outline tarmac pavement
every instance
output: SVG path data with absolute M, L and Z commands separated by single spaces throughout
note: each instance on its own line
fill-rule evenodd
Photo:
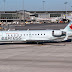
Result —
M 68 42 L 64 43 L 48 43 L 44 45 L 30 44 L 20 44 L 19 43 L 17 44 L 12 43 L 14 44 L 4 44 L 0 45 L 0 72 L 72 72 L 72 43 L 70 42 L 66 43 Z

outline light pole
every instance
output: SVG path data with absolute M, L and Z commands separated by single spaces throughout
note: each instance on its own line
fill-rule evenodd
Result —
M 66 10 L 65 19 L 67 15 L 67 7 L 66 6 L 68 2 L 63 3 L 65 4 L 65 12 Z
M 71 7 L 72 9 L 72 6 Z
M 4 1 L 4 14 L 5 12 L 5 4 L 6 0 L 2 0 Z
M 44 4 L 45 6 L 45 1 L 41 1 L 43 2 L 43 10 L 45 10 Z
M 23 1 L 23 15 L 24 25 L 25 23 L 25 15 L 24 4 L 24 0 Z

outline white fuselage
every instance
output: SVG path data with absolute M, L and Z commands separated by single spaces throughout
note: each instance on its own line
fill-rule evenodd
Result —
M 39 41 L 52 40 L 56 39 L 58 37 L 54 37 L 52 34 L 52 31 L 54 30 L 24 30 L 22 31 L 0 31 L 0 41 Z

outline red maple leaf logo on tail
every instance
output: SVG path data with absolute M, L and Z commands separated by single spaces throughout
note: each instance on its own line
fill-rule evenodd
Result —
M 72 25 L 71 23 L 70 29 L 72 29 Z

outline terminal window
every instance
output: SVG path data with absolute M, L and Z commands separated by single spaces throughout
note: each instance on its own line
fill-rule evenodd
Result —
M 50 17 L 61 17 L 61 14 L 50 14 Z

